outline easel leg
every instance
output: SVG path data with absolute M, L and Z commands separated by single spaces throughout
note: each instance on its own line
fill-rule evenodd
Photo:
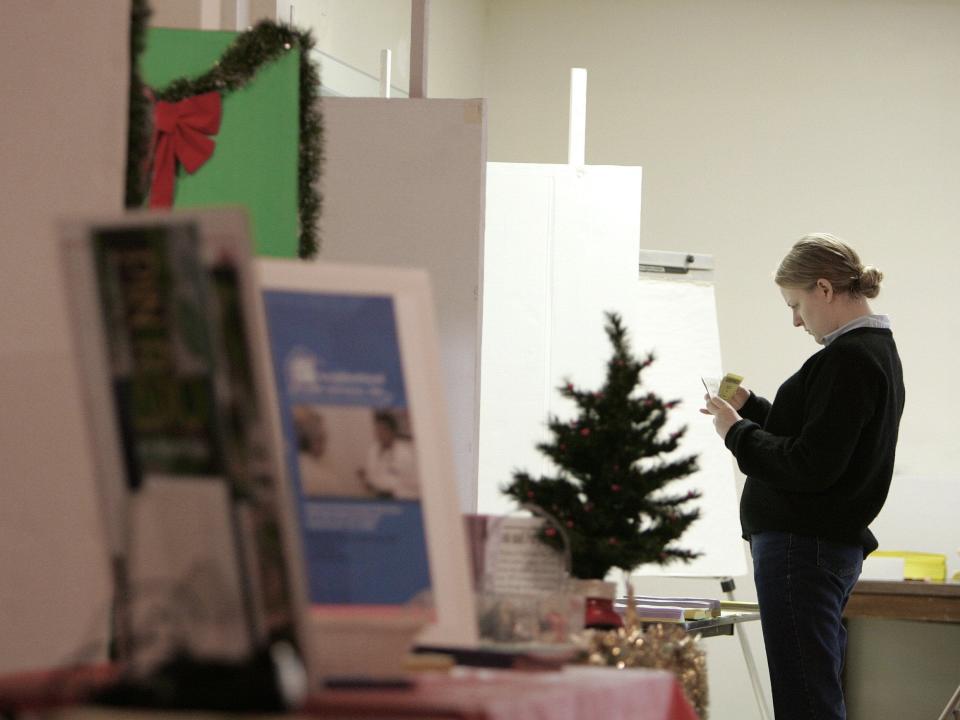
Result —
M 750 678 L 753 691 L 760 715 L 761 720 L 769 720 L 773 717 L 766 703 L 757 669 L 747 637 L 743 629 L 734 626 L 734 633 L 738 636 L 744 658 Z M 734 600 L 735 581 L 731 578 L 722 578 L 721 583 L 721 588 L 729 600 Z
M 938 720 L 960 720 L 960 686 L 958 686 L 943 711 Z

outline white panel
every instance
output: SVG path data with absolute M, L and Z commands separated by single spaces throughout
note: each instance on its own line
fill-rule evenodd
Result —
M 552 284 L 553 324 L 550 369 L 550 407 L 563 417 L 573 409 L 558 404 L 561 400 L 554 389 L 568 376 L 575 385 L 587 387 L 599 386 L 604 377 L 606 360 L 610 354 L 610 346 L 604 331 L 604 312 L 613 309 L 625 315 L 624 296 L 636 283 L 640 228 L 641 168 L 593 166 L 576 170 L 563 166 L 550 166 L 558 169 L 558 189 L 556 207 L 556 239 L 552 260 Z
M 109 0 L 95 3 L 33 3 L 28 6 L 3 5 L 0 71 L 5 101 L 0 116 L 0 372 L 0 631 L 0 674 L 78 662 L 96 662 L 105 658 L 110 597 L 109 569 L 105 540 L 98 513 L 92 458 L 87 445 L 67 309 L 69 300 L 62 286 L 57 221 L 76 214 L 120 211 L 123 199 L 126 137 L 130 1 Z
M 478 460 L 478 512 L 504 515 L 514 510 L 513 501 L 503 496 L 499 488 L 510 480 L 513 470 L 521 467 L 538 474 L 545 464 L 535 445 L 546 438 L 545 419 L 547 411 L 547 357 L 550 310 L 549 257 L 552 243 L 555 185 L 553 173 L 536 166 L 488 163 L 486 204 L 487 215 L 484 257 L 483 330 L 481 349 L 481 369 Z
M 361 98 L 324 98 L 322 102 L 326 156 L 321 190 L 323 195 L 320 260 L 424 268 L 429 272 L 436 304 L 447 406 L 461 506 L 467 511 L 475 509 L 480 262 L 482 252 L 485 161 L 485 106 L 483 100 L 412 100 Z

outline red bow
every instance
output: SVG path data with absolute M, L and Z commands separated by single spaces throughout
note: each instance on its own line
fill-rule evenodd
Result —
M 173 103 L 161 101 L 154 106 L 153 157 L 154 164 L 149 207 L 154 208 L 171 207 L 173 203 L 174 187 L 177 161 L 189 172 L 193 173 L 203 165 L 213 153 L 215 142 L 207 135 L 215 135 L 219 130 L 221 118 L 221 97 L 218 92 L 212 91 Z

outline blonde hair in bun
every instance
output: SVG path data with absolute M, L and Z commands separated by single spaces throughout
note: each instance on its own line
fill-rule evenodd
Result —
M 826 233 L 808 234 L 798 240 L 781 262 L 775 274 L 775 283 L 782 287 L 795 287 L 807 289 L 814 287 L 818 279 L 823 278 L 830 281 L 835 292 L 873 298 L 879 294 L 883 274 L 877 267 L 862 264 L 858 255 L 849 245 L 836 236 Z
M 875 298 L 879 293 L 880 287 L 883 277 L 883 273 L 874 266 L 868 265 L 863 267 L 859 280 L 855 285 L 858 293 L 867 298 Z

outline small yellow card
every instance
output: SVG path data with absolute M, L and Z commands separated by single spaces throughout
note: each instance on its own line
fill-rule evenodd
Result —
M 728 402 L 731 402 L 736 392 L 744 378 L 740 375 L 733 373 L 727 373 L 721 380 L 717 394 L 720 398 Z

